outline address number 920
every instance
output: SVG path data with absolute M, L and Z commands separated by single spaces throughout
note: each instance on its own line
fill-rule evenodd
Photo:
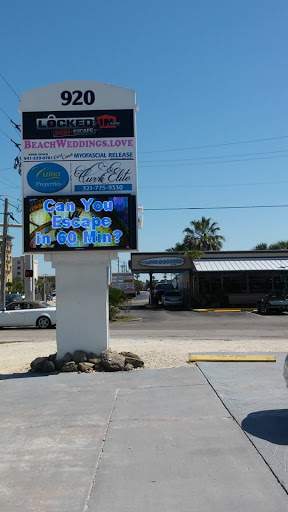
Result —
M 88 90 L 84 92 L 79 90 L 71 91 L 66 90 L 61 92 L 61 95 L 62 105 L 81 105 L 85 104 L 88 105 L 92 105 L 95 101 L 95 95 L 93 91 L 89 90 Z

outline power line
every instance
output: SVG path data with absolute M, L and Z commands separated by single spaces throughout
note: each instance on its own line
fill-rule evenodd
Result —
M 288 138 L 288 135 L 284 135 L 282 136 L 270 137 L 266 138 L 252 139 L 247 139 L 247 140 L 231 142 L 215 144 L 203 145 L 189 147 L 183 148 L 178 148 L 168 149 L 158 150 L 139 152 L 139 154 L 145 154 L 160 153 L 167 152 L 184 151 L 189 150 L 202 149 L 216 147 L 222 147 L 227 146 L 244 144 L 260 142 L 275 140 L 285 139 Z
M 14 140 L 9 137 L 9 135 L 0 128 L 0 132 L 6 136 L 17 148 L 20 152 L 21 151 L 21 147 L 20 143 L 16 143 Z
M 141 165 L 141 167 L 145 168 L 149 168 L 174 167 L 176 171 L 176 167 L 188 166 L 212 165 L 222 164 L 225 163 L 229 163 L 242 162 L 260 160 L 265 160 L 279 158 L 287 158 L 288 156 L 288 155 L 274 155 L 276 156 L 265 157 L 261 157 L 242 159 L 224 160 L 220 160 L 216 162 L 197 162 L 185 163 L 183 164 L 181 163 L 176 166 L 174 165 L 176 164 L 158 165 Z
M 8 114 L 0 107 L 1 112 L 10 120 L 11 120 Z
M 12 188 L 16 190 L 19 190 L 20 188 L 19 184 L 18 186 L 14 184 L 14 185 L 9 183 L 9 182 L 1 180 L 0 179 L 0 183 L 7 186 L 7 187 Z
M 7 167 L 9 168 L 4 168 L 0 169 L 0 173 L 1 172 L 8 170 L 12 170 L 14 168 L 12 167 Z
M 153 189 L 174 188 L 172 189 L 179 188 L 217 188 L 228 187 L 249 186 L 269 185 L 278 184 L 287 184 L 288 182 L 288 181 L 273 181 L 269 182 L 258 182 L 248 183 L 216 184 L 210 185 L 206 184 L 200 185 L 189 185 L 185 184 L 181 185 L 172 185 L 150 186 L 139 186 L 140 189 Z
M 22 210 L 19 210 L 19 205 L 14 205 L 13 203 L 9 202 L 8 201 L 9 206 L 13 207 L 14 209 L 15 207 L 18 212 Z M 2 197 L 0 197 L 0 200 L 5 203 L 5 199 L 2 199 Z M 20 204 L 20 201 L 19 202 Z
M 0 75 L 3 80 L 11 90 L 16 96 L 20 102 L 20 96 L 18 94 L 13 88 L 7 80 L 0 71 Z
M 180 207 L 170 208 L 172 207 L 166 208 L 147 208 L 147 210 L 144 206 L 144 212 L 149 211 L 170 211 L 191 210 L 207 210 L 234 209 L 246 209 L 267 208 L 277 208 L 288 207 L 288 203 L 283 205 L 263 205 L 241 206 L 227 206 L 205 207 Z
M 20 125 L 14 122 L 10 117 L 4 110 L 1 106 L 0 109 L 0 111 L 7 117 L 12 124 L 15 129 L 20 132 L 21 132 L 21 130 Z
M 163 163 L 188 161 L 203 160 L 208 160 L 220 158 L 242 157 L 247 156 L 264 155 L 268 154 L 283 153 L 287 153 L 288 149 L 284 149 L 286 150 L 280 150 L 261 152 L 244 153 L 240 154 L 222 155 L 218 155 L 206 157 L 194 157 L 193 159 L 189 158 L 181 158 L 174 160 L 168 159 L 170 160 L 147 160 L 139 161 L 139 163 Z

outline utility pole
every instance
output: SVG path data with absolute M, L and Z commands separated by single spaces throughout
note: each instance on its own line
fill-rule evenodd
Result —
M 1 299 L 2 307 L 5 308 L 6 302 L 5 298 L 6 284 L 6 254 L 7 242 L 8 220 L 8 200 L 9 199 L 5 198 L 4 212 L 3 229 L 2 237 L 1 254 Z
M 24 270 L 25 268 L 24 275 L 24 291 L 25 299 L 28 300 L 35 300 L 35 281 L 33 272 L 34 270 L 34 256 L 32 255 L 25 255 L 24 260 Z M 26 275 L 26 271 L 29 271 L 29 276 Z

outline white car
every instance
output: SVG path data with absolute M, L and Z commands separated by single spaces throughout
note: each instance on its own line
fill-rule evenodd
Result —
M 7 327 L 21 327 L 36 326 L 42 329 L 50 328 L 56 325 L 56 307 L 53 307 L 44 302 L 38 301 L 27 301 L 15 301 L 9 304 L 0 311 L 0 328 Z
M 164 307 L 174 306 L 183 306 L 183 298 L 182 294 L 179 291 L 176 290 L 172 291 L 166 291 L 162 296 L 161 301 Z

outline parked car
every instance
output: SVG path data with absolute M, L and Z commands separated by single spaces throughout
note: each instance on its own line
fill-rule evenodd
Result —
M 282 313 L 288 311 L 288 298 L 282 295 L 278 294 L 268 294 L 266 297 L 257 303 L 257 309 L 259 314 L 267 314 L 271 313 L 276 312 Z
M 0 311 L 0 328 L 7 327 L 21 327 L 36 326 L 42 329 L 49 328 L 56 325 L 56 307 L 49 306 L 47 303 L 40 301 L 27 301 L 13 301 Z
M 161 301 L 164 307 L 181 306 L 183 306 L 183 298 L 182 294 L 178 291 L 174 290 L 176 291 L 166 291 L 162 296 L 162 297 Z
M 12 302 L 17 301 L 22 301 L 23 299 L 23 298 L 19 293 L 11 294 L 13 293 L 9 293 L 5 294 L 5 305 L 7 305 Z
M 175 290 L 174 286 L 170 283 L 158 283 L 155 287 L 152 293 L 152 298 L 154 303 L 157 304 L 160 302 L 162 297 L 165 292 L 169 291 L 173 291 Z

